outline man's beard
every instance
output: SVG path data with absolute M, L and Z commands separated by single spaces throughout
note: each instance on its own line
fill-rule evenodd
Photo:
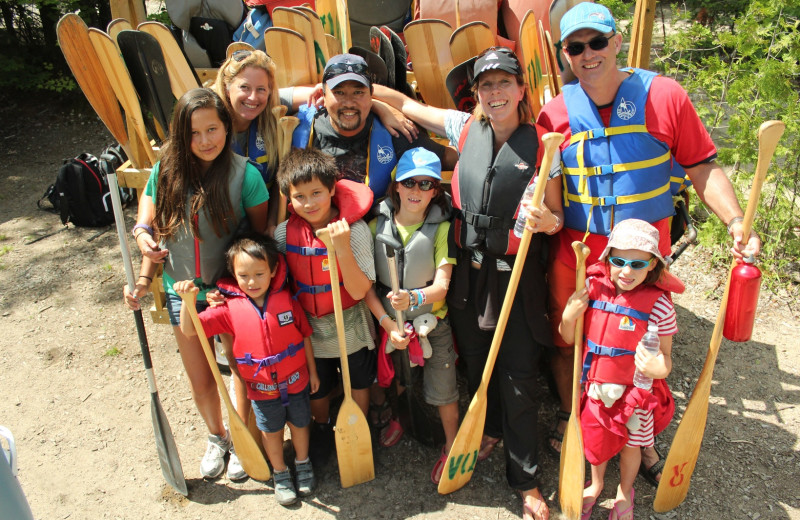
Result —
M 353 118 L 353 123 L 344 123 L 340 117 L 340 114 L 345 111 L 352 111 L 352 109 L 339 109 L 335 115 L 331 114 L 332 123 L 336 130 L 341 131 L 353 131 L 358 129 L 361 127 L 363 120 L 360 111 L 356 111 L 358 116 L 354 119 Z

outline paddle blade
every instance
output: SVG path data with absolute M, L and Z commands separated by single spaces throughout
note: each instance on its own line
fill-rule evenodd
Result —
M 169 423 L 160 403 L 157 392 L 151 394 L 151 414 L 155 437 L 156 445 L 163 477 L 173 488 L 184 496 L 189 495 L 183 472 L 178 451 Z
M 258 428 L 255 417 L 253 407 L 251 406 L 249 415 L 247 423 L 248 429 L 251 435 L 256 441 L 258 445 L 263 456 L 267 457 L 265 449 L 261 440 L 262 439 L 261 432 Z
M 251 478 L 262 481 L 270 480 L 271 474 L 260 448 L 260 444 L 255 440 L 250 431 L 238 415 L 238 413 L 232 407 L 228 409 L 230 428 L 232 439 L 236 453 L 244 470 Z
M 476 464 L 486 418 L 487 402 L 486 386 L 482 383 L 479 387 L 470 405 L 451 448 L 438 487 L 438 493 L 443 494 L 449 494 L 459 489 L 468 483 L 474 471 Z
M 375 476 L 370 432 L 368 423 L 362 411 L 350 396 L 346 396 L 339 410 L 335 430 L 335 439 L 341 486 L 345 488 L 373 480 Z
M 584 484 L 585 466 L 582 438 L 579 421 L 577 419 L 579 414 L 578 410 L 573 409 L 565 431 L 560 460 L 559 499 L 562 512 L 569 518 L 579 518 L 581 514 Z

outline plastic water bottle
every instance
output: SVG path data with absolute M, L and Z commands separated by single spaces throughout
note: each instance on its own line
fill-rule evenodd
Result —
M 648 352 L 655 356 L 658 353 L 660 345 L 660 341 L 658 335 L 658 326 L 652 323 L 648 325 L 648 331 L 643 337 L 640 342 Z M 646 390 L 651 390 L 653 379 L 644 375 L 636 368 L 633 379 L 633 386 Z
M 527 221 L 528 211 L 521 205 L 524 203 L 532 200 L 535 189 L 535 183 L 531 182 L 526 188 L 520 201 L 520 207 L 517 220 L 514 229 L 514 234 L 517 238 L 521 238 L 523 234 Z
M 731 341 L 740 342 L 748 341 L 752 335 L 762 276 L 760 269 L 754 265 L 754 258 L 745 258 L 744 263 L 734 266 L 731 276 L 728 301 L 723 331 L 723 336 Z

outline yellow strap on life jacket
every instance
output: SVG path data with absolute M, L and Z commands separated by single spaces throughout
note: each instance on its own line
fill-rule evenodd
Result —
M 611 165 L 611 173 L 626 172 L 653 167 L 671 160 L 671 152 L 669 150 L 660 156 L 645 160 Z M 603 175 L 603 166 L 592 167 L 583 167 L 584 161 L 580 159 L 578 168 L 562 167 L 562 175 L 580 176 L 579 189 L 580 193 L 585 193 L 586 189 L 585 184 L 585 177 L 590 176 Z M 578 151 L 581 153 L 582 141 Z M 680 178 L 671 178 L 678 179 L 673 182 L 680 182 Z
M 571 145 L 583 140 L 588 139 L 600 138 L 633 133 L 648 133 L 645 125 L 630 125 L 626 126 L 593 129 L 575 134 L 571 136 L 569 143 Z
M 582 194 L 581 195 L 567 194 L 567 200 L 593 206 L 601 206 L 620 205 L 644 201 L 658 196 L 670 190 L 670 184 L 669 182 L 662 186 L 644 193 L 630 195 L 608 196 L 594 197 Z

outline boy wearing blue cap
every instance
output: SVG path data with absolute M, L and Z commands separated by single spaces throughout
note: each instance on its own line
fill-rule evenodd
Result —
M 378 205 L 379 215 L 369 224 L 375 235 L 389 235 L 403 246 L 397 252 L 400 289 L 396 295 L 391 290 L 391 279 L 384 245 L 375 242 L 376 298 L 374 293 L 367 297 L 369 307 L 381 326 L 380 334 L 396 348 L 406 348 L 410 340 L 403 330 L 403 325 L 394 322 L 395 311 L 402 311 L 405 321 L 412 321 L 425 314 L 433 314 L 436 322 L 427 336 L 432 348 L 432 355 L 424 361 L 424 395 L 426 402 L 439 409 L 446 440 L 443 449 L 431 472 L 431 480 L 438 485 L 451 446 L 458 430 L 458 390 L 456 381 L 455 362 L 456 358 L 445 300 L 455 259 L 448 256 L 447 237 L 450 225 L 451 202 L 441 185 L 441 164 L 436 154 L 423 148 L 414 148 L 405 152 L 399 161 L 395 180 L 391 185 L 389 195 Z M 382 432 L 380 441 L 383 446 L 393 446 L 402 434 L 402 429 L 396 420 L 392 419 Z M 382 348 L 379 352 L 379 382 L 381 379 L 381 357 L 386 355 Z
M 584 241 L 592 251 L 587 267 L 597 262 L 615 223 L 631 218 L 644 220 L 656 228 L 660 237 L 659 250 L 662 255 L 670 254 L 670 225 L 674 210 L 673 196 L 681 193 L 689 178 L 698 195 L 727 226 L 733 240 L 733 253 L 736 258 L 760 252 L 760 240 L 753 232 L 747 239 L 742 236 L 742 211 L 730 182 L 716 162 L 716 149 L 686 93 L 676 81 L 645 70 L 631 68 L 617 69 L 616 59 L 623 43 L 613 16 L 605 6 L 584 1 L 571 9 L 561 18 L 561 51 L 578 79 L 564 86 L 562 93 L 544 106 L 536 122 L 548 130 L 564 134 L 566 139 L 561 147 L 563 176 L 564 229 L 554 237 L 549 273 L 551 326 L 557 332 L 565 304 L 575 289 L 575 258 L 570 244 L 575 240 Z M 560 422 L 551 434 L 551 446 L 558 451 L 571 406 L 572 348 L 554 333 L 554 341 L 561 347 L 553 357 L 552 366 L 561 401 Z M 658 481 L 663 465 L 654 449 L 643 453 L 642 472 L 650 483 Z M 631 498 L 628 492 L 616 495 L 621 510 L 628 506 Z

